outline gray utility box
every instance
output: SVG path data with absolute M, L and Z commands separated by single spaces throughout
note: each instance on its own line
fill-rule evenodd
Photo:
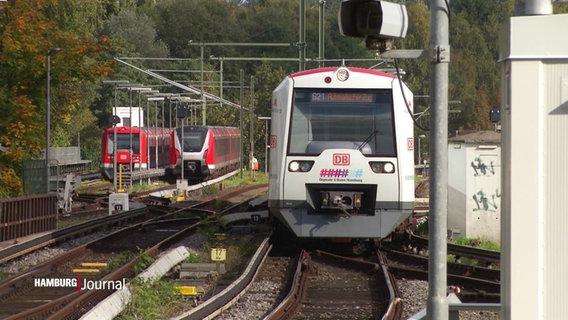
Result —
M 109 196 L 109 215 L 110 215 L 126 211 L 129 211 L 129 194 L 127 193 L 111 193 Z

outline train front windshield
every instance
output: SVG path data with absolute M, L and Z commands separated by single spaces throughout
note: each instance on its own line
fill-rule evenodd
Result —
M 202 148 L 205 141 L 206 131 L 187 131 L 183 133 L 183 148 L 184 152 L 201 152 Z M 181 130 L 178 129 L 178 138 L 181 137 Z
M 117 134 L 117 150 L 130 150 L 131 148 L 133 154 L 136 154 L 140 153 L 140 134 L 132 134 L 132 143 L 130 139 L 130 134 Z M 114 134 L 110 133 L 108 136 L 108 153 L 111 154 L 115 151 L 113 149 L 114 139 Z
M 391 90 L 367 89 L 330 89 L 330 90 L 307 88 L 294 91 L 288 150 L 289 155 L 319 155 L 323 150 L 343 148 L 360 150 L 365 156 L 379 156 L 392 157 L 396 156 L 392 95 Z

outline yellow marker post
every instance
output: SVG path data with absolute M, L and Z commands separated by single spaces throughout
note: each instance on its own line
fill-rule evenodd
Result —
M 123 166 L 119 165 L 119 183 L 118 190 L 116 191 L 120 192 L 124 192 L 124 190 L 122 186 L 122 167 Z
M 226 259 L 226 249 L 224 248 L 212 248 L 211 251 L 211 260 L 214 261 L 220 262 L 221 261 L 225 261 Z
M 219 275 L 220 272 L 220 262 L 226 260 L 226 249 L 224 248 L 212 248 L 211 251 L 211 260 L 216 262 L 216 270 Z

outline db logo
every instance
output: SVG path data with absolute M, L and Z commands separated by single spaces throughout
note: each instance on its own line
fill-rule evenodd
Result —
M 338 154 L 333 154 L 333 165 L 349 165 L 350 163 L 350 155 L 348 154 L 344 154 L 336 153 Z

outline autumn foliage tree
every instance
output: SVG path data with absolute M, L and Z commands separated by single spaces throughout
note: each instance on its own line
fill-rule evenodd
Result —
M 93 90 L 89 90 L 89 84 L 111 71 L 107 62 L 98 60 L 98 56 L 110 45 L 107 38 L 95 39 L 87 32 L 81 33 L 66 31 L 65 27 L 49 16 L 49 12 L 58 12 L 57 7 L 61 5 L 67 5 L 71 2 L 52 0 L 31 0 L 29 1 L 14 1 L 0 6 L 0 144 L 8 149 L 0 153 L 0 197 L 19 195 L 23 192 L 20 180 L 23 160 L 39 157 L 45 147 L 46 83 L 46 56 L 50 49 L 57 47 L 61 48 L 61 52 L 56 56 L 52 56 L 51 81 L 53 131 L 68 135 L 91 123 L 93 119 L 88 113 L 89 103 L 93 96 Z M 70 140 L 55 134 L 56 145 L 66 145 Z

